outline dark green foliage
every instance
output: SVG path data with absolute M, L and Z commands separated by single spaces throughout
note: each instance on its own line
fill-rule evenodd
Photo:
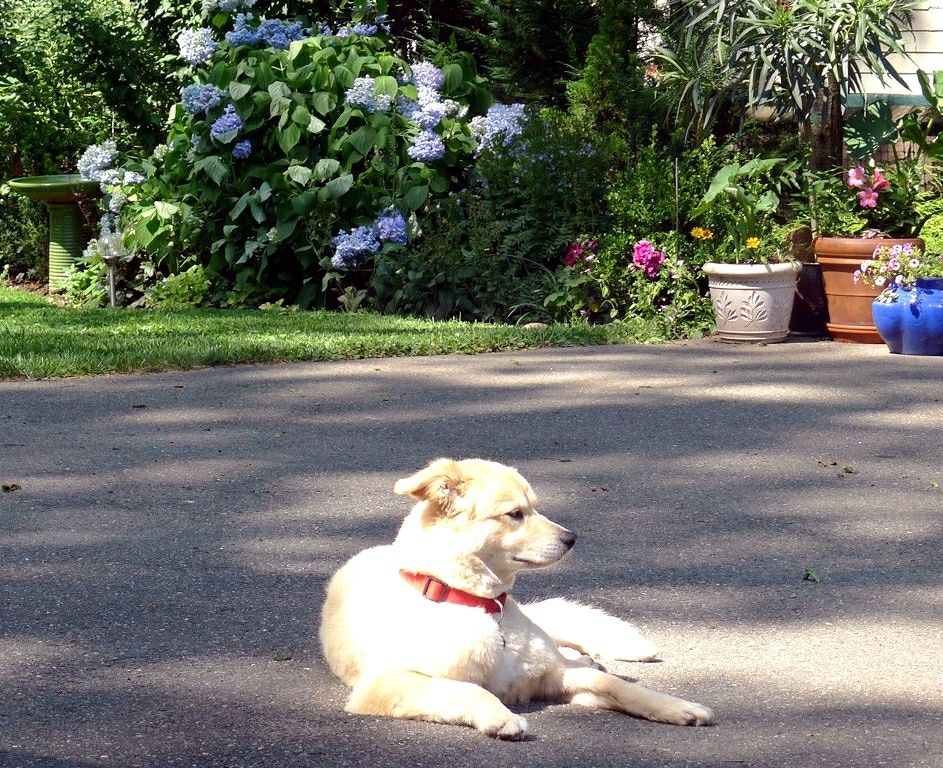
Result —
M 77 159 L 88 145 L 105 136 L 115 136 L 126 146 L 152 146 L 174 91 L 161 64 L 161 49 L 155 48 L 127 6 L 108 0 L 3 0 L 0 4 L 0 238 L 0 263 L 39 274 L 45 274 L 47 229 L 45 208 L 11 193 L 2 183 L 15 176 L 74 172 Z
M 502 229 L 498 248 L 502 252 L 535 264 L 554 267 L 563 256 L 569 244 L 582 235 L 592 234 L 606 228 L 604 197 L 607 189 L 612 158 L 605 143 L 595 144 L 591 133 L 556 110 L 545 110 L 525 122 L 523 133 L 512 145 L 485 152 L 476 167 L 482 196 L 489 201 L 493 217 Z
M 460 317 L 467 320 L 501 320 L 510 315 L 524 270 L 521 260 L 500 253 L 503 225 L 492 218 L 490 204 L 469 193 L 442 200 L 424 219 L 422 235 L 414 247 L 401 251 L 380 254 L 370 280 L 372 300 L 382 312 L 434 318 Z
M 607 0 L 602 4 L 602 14 L 597 32 L 589 45 L 580 75 L 566 86 L 570 112 L 584 125 L 591 126 L 601 135 L 618 136 L 634 147 L 647 142 L 652 126 L 660 125 L 661 119 L 656 108 L 654 90 L 647 86 L 645 79 L 646 64 L 638 57 L 639 43 L 643 24 L 656 22 L 659 15 L 652 4 L 644 0 L 629 2 Z
M 503 100 L 537 102 L 546 105 L 565 106 L 565 93 L 560 85 L 582 66 L 587 49 L 599 23 L 599 5 L 588 0 L 465 0 L 464 5 L 470 18 L 462 34 L 474 40 L 485 76 Z
M 26 278 L 33 280 L 43 279 L 48 271 L 47 241 L 48 237 L 48 216 L 45 205 L 13 192 L 9 186 L 0 185 L 0 274 L 6 272 L 10 277 L 14 278 L 21 274 Z

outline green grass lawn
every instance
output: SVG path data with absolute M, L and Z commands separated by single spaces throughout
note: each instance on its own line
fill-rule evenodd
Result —
M 271 362 L 336 360 L 380 357 L 504 351 L 553 346 L 581 346 L 654 340 L 655 330 L 644 324 L 616 323 L 605 325 L 555 325 L 534 329 L 495 324 L 436 321 L 358 313 L 233 310 L 202 310 L 178 311 L 62 308 L 43 295 L 0 286 L 0 378 L 51 378 L 99 374 L 170 370 L 219 365 Z

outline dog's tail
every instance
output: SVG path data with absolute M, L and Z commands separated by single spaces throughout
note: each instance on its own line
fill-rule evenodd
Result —
M 653 661 L 659 652 L 656 646 L 644 638 L 634 626 L 601 610 L 562 599 L 556 598 L 521 606 L 522 612 L 548 634 L 558 646 L 574 649 L 593 658 L 633 661 Z

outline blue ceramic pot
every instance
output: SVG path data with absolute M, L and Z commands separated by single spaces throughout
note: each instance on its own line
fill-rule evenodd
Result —
M 943 278 L 918 278 L 912 289 L 893 288 L 888 291 L 895 299 L 891 302 L 874 301 L 872 307 L 873 319 L 878 332 L 892 353 L 916 355 L 943 355 Z

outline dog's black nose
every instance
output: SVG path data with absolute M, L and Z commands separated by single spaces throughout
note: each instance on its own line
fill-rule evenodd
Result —
M 569 530 L 564 530 L 560 536 L 560 540 L 563 545 L 568 549 L 573 547 L 577 539 L 577 535 Z

